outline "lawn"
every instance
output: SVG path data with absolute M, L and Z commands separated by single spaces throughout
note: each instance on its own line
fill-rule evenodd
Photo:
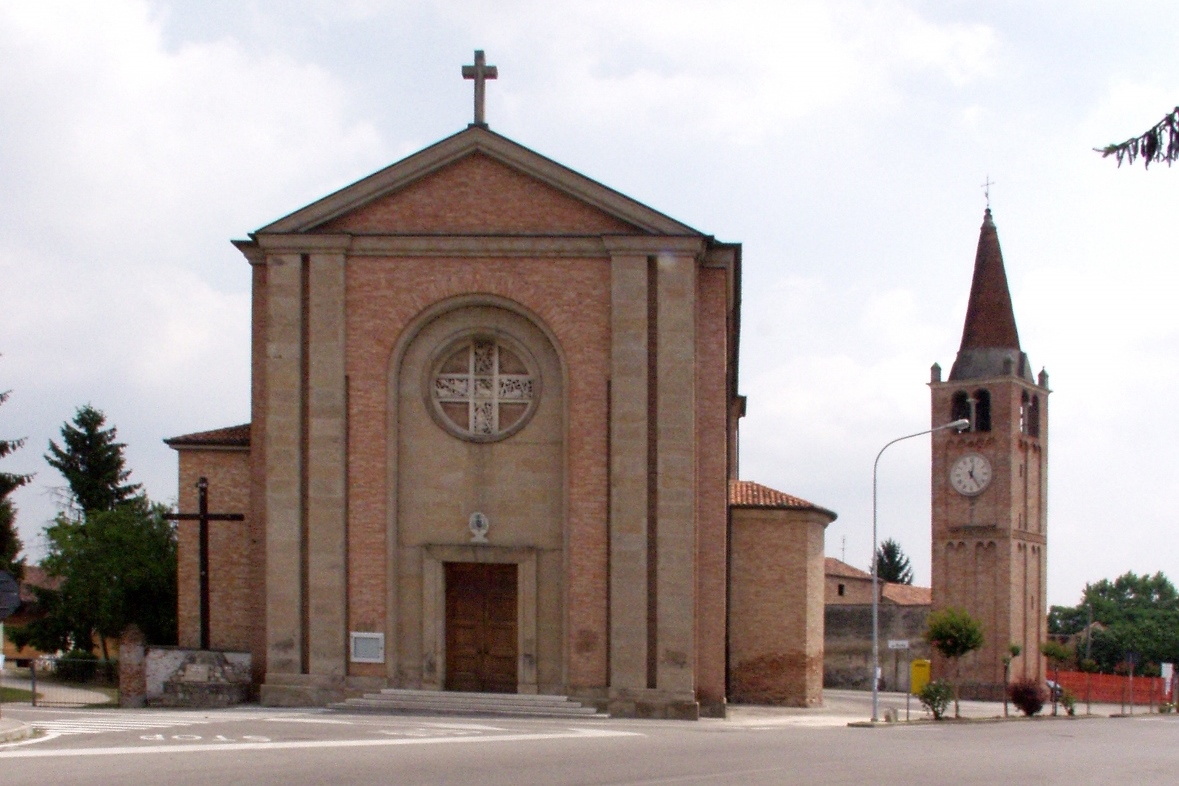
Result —
M 18 688 L 4 687 L 0 687 L 0 703 L 30 703 L 33 695 L 31 691 Z

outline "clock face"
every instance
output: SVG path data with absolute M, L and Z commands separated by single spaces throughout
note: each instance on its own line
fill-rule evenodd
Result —
M 982 493 L 989 485 L 992 479 L 992 468 L 990 462 L 982 455 L 975 453 L 969 453 L 958 459 L 953 465 L 950 472 L 950 484 L 958 493 L 968 496 L 972 496 Z

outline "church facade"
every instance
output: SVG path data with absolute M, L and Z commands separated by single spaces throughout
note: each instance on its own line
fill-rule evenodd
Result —
M 730 699 L 809 705 L 822 701 L 823 531 L 835 513 L 737 478 L 737 427 L 745 404 L 737 389 L 741 248 L 697 231 L 476 124 L 465 130 L 236 241 L 253 275 L 252 423 L 168 440 L 180 455 L 180 505 L 190 508 L 197 477 L 207 477 L 211 507 L 246 512 L 246 521 L 211 524 L 209 571 L 212 648 L 251 650 L 263 703 L 319 704 L 377 688 L 567 694 L 619 715 L 683 717 L 722 713 Z M 180 530 L 180 644 L 194 643 L 200 614 L 194 527 L 185 521 Z
M 1048 374 L 1043 370 L 1034 378 L 1027 355 L 1021 349 L 997 231 L 988 207 L 980 232 L 968 307 L 960 348 L 947 380 L 943 380 L 940 366 L 934 364 L 931 375 L 931 424 L 934 428 L 962 418 L 970 422 L 965 431 L 941 430 L 932 435 L 932 609 L 961 608 L 982 625 L 984 644 L 980 650 L 963 657 L 960 672 L 963 696 L 1002 700 L 1005 677 L 1044 680 L 1045 672 L 1040 647 L 1047 638 L 1047 496 Z M 950 666 L 934 653 L 934 677 L 954 676 Z M 1006 675 L 1003 661 L 1013 643 L 1021 649 Z

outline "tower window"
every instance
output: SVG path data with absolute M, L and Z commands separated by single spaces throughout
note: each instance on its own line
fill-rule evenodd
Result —
M 1040 405 L 1038 396 L 1032 396 L 1028 412 L 1028 435 L 1037 438 L 1040 436 Z
M 973 400 L 974 408 L 973 431 L 984 432 L 989 432 L 991 429 L 991 413 L 989 392 L 983 388 L 975 391 Z
M 951 403 L 951 413 L 950 418 L 952 421 L 961 419 L 965 419 L 969 420 L 973 423 L 971 407 L 968 394 L 964 391 L 959 391 L 953 395 Z
M 841 583 L 837 587 L 837 592 L 838 596 L 845 596 L 845 585 Z

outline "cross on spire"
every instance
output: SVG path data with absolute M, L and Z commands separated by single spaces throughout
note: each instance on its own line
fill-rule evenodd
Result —
M 463 65 L 462 70 L 462 78 L 474 80 L 474 122 L 470 125 L 484 128 L 488 127 L 485 118 L 485 80 L 498 78 L 497 66 L 486 64 L 484 50 L 475 50 L 474 57 L 474 65 Z
M 996 181 L 991 181 L 988 174 L 984 183 L 981 187 L 983 188 L 986 201 L 986 207 L 990 209 L 990 187 L 996 184 Z

